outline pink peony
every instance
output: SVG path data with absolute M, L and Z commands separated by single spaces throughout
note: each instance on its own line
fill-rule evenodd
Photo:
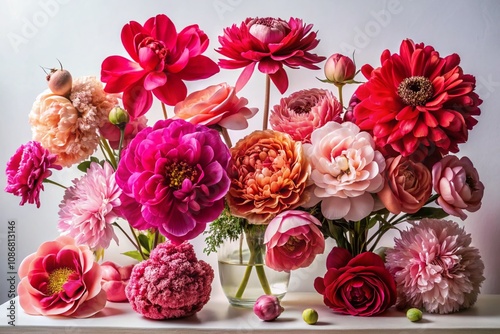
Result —
M 104 308 L 106 303 L 106 293 L 101 287 L 101 268 L 93 259 L 93 252 L 85 245 L 76 245 L 73 238 L 65 236 L 60 236 L 54 241 L 46 242 L 41 245 L 36 252 L 26 257 L 19 267 L 18 274 L 21 280 L 18 286 L 18 292 L 20 305 L 26 313 L 31 315 L 60 316 L 68 316 L 78 318 L 84 318 L 92 316 Z
M 387 267 L 395 277 L 398 288 L 398 307 L 404 308 L 411 307 L 422 308 L 431 313 L 450 313 L 471 307 L 476 301 L 481 285 L 485 278 L 483 276 L 484 265 L 477 249 L 471 246 L 471 237 L 456 223 L 451 221 L 435 219 L 424 219 L 417 223 L 413 223 L 410 229 L 401 232 L 400 238 L 395 238 L 395 247 L 386 251 Z
M 122 43 L 133 60 L 132 61 L 117 55 L 108 57 L 102 62 L 101 80 L 106 83 L 105 90 L 111 93 L 123 92 L 123 100 L 125 108 L 130 114 L 132 118 L 137 118 L 147 112 L 153 103 L 152 95 L 156 96 L 160 101 L 169 105 L 174 105 L 186 97 L 187 89 L 183 80 L 195 80 L 207 78 L 220 71 L 218 67 L 212 60 L 202 54 L 208 47 L 209 40 L 206 34 L 196 25 L 188 26 L 178 33 L 172 21 L 165 15 L 161 14 L 148 19 L 143 26 L 137 22 L 131 21 L 123 27 L 121 34 Z
M 131 225 L 139 229 L 158 228 L 161 233 L 176 244 L 195 237 L 204 231 L 206 224 L 217 218 L 224 208 L 224 197 L 230 186 L 230 180 L 226 172 L 230 157 L 228 148 L 222 141 L 218 132 L 201 125 L 194 125 L 183 120 L 160 120 L 153 126 L 142 130 L 131 142 L 123 153 L 116 174 L 117 183 L 123 191 L 121 212 Z
M 353 79 L 356 73 L 356 67 L 352 59 L 341 54 L 336 53 L 330 56 L 327 60 L 324 66 L 324 72 L 326 77 L 329 82 L 336 84 L 344 84 L 348 81 Z
M 275 105 L 270 116 L 270 124 L 274 130 L 288 133 L 294 140 L 309 144 L 311 134 L 314 130 L 321 127 L 329 121 L 341 122 L 342 107 L 338 101 L 332 93 L 326 90 L 313 88 L 296 92 L 285 98 L 282 98 L 279 105 Z
M 445 157 L 434 165 L 432 169 L 433 181 L 433 186 L 436 193 L 440 195 L 437 200 L 438 204 L 449 214 L 459 217 L 463 220 L 468 216 L 463 211 L 475 212 L 480 209 L 484 190 L 484 185 L 479 179 L 478 173 L 470 159 L 466 157 L 459 159 L 456 156 L 450 155 Z
M 209 301 L 214 273 L 210 265 L 203 261 L 198 261 L 192 245 L 186 242 L 176 246 L 168 241 L 157 246 L 151 253 L 149 259 L 138 264 L 134 267 L 128 284 L 126 288 L 126 295 L 133 309 L 147 318 L 154 319 L 167 319 L 185 317 L 192 315 L 201 310 L 205 304 Z
M 321 226 L 321 222 L 316 218 L 305 211 L 293 210 L 289 210 L 283 212 L 272 219 L 266 229 L 264 240 L 267 249 L 265 262 L 267 266 L 277 271 L 290 271 L 295 269 L 308 267 L 313 261 L 317 254 L 323 254 L 325 247 L 325 241 L 323 235 L 318 226 Z
M 125 289 L 130 278 L 132 270 L 134 266 L 133 264 L 125 266 L 120 266 L 110 261 L 107 261 L 101 264 L 102 274 L 102 289 L 106 292 L 107 296 L 107 300 L 113 302 L 124 302 L 128 301 L 125 293 Z
M 63 168 L 55 163 L 57 157 L 41 146 L 40 142 L 30 141 L 27 144 L 21 145 L 7 163 L 6 171 L 7 183 L 4 191 L 22 197 L 20 205 L 24 205 L 27 202 L 31 204 L 36 203 L 37 207 L 40 207 L 40 191 L 44 190 L 43 181 L 52 175 L 51 169 L 55 169 L 59 170 Z
M 217 124 L 225 128 L 233 130 L 242 130 L 248 127 L 247 119 L 251 118 L 257 113 L 258 109 L 246 107 L 248 100 L 244 98 L 237 98 L 235 89 L 226 83 L 210 86 L 202 90 L 194 92 L 187 96 L 185 100 L 176 104 L 174 111 L 177 118 L 181 118 L 194 124 L 202 124 L 208 126 Z
M 78 244 L 85 244 L 94 250 L 109 247 L 112 238 L 118 243 L 118 239 L 114 232 L 112 224 L 119 216 L 119 212 L 121 189 L 117 186 L 112 166 L 107 161 L 102 168 L 98 163 L 92 162 L 86 174 L 79 179 L 72 180 L 74 185 L 66 189 L 63 200 L 59 206 L 59 220 L 58 227 L 61 233 L 73 237 Z
M 125 148 L 137 134 L 142 130 L 147 127 L 147 119 L 144 115 L 137 118 L 131 120 L 126 124 L 125 128 L 125 132 L 123 144 L 122 144 Z M 120 129 L 115 125 L 111 123 L 107 119 L 104 124 L 100 126 L 99 131 L 102 136 L 107 139 L 110 145 L 114 149 L 119 149 Z
M 323 216 L 329 219 L 343 219 L 357 221 L 367 216 L 374 208 L 375 203 L 372 194 L 381 190 L 384 185 L 384 180 L 381 174 L 385 168 L 385 160 L 381 153 L 376 151 L 373 139 L 367 132 L 360 132 L 358 127 L 354 123 L 346 122 L 341 124 L 334 122 L 330 122 L 312 133 L 311 144 L 304 144 L 306 154 L 310 159 L 312 168 L 311 179 L 314 183 L 310 192 L 311 198 L 310 202 L 306 204 L 307 207 L 312 206 L 321 201 L 321 209 Z

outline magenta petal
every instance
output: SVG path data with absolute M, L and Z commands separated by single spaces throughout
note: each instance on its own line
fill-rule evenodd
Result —
M 288 88 L 288 78 L 286 72 L 283 68 L 282 68 L 275 73 L 269 75 L 271 79 L 276 86 L 282 95 L 283 94 L 284 94 Z
M 352 256 L 348 250 L 344 248 L 336 247 L 334 247 L 330 252 L 327 258 L 326 264 L 327 268 L 328 269 L 332 268 L 339 269 L 345 267 L 349 262 L 352 258 Z
M 145 77 L 144 82 L 144 88 L 149 91 L 162 86 L 166 83 L 167 79 L 167 76 L 162 72 L 151 72 Z
M 123 93 L 123 101 L 125 109 L 127 110 L 132 118 L 137 118 L 141 116 L 147 112 L 150 108 L 153 102 L 152 93 L 148 91 L 143 87 L 142 83 L 138 83 L 131 86 L 126 89 Z
M 161 14 L 156 16 L 155 21 L 155 26 L 154 35 L 158 40 L 162 41 L 167 49 L 174 49 L 177 38 L 177 32 L 174 24 L 165 14 Z
M 182 71 L 178 75 L 184 80 L 193 80 L 204 79 L 212 76 L 220 71 L 220 69 L 218 65 L 208 57 L 200 55 L 201 56 L 192 57 L 189 62 Z
M 161 101 L 166 104 L 172 106 L 181 101 L 185 98 L 187 94 L 187 90 L 186 86 L 178 76 L 170 75 L 169 74 L 166 84 L 160 87 L 156 88 L 153 92 L 156 97 Z
M 254 71 L 256 63 L 252 63 L 248 65 L 247 65 L 243 71 L 238 78 L 235 87 L 236 92 L 238 92 L 246 85 Z

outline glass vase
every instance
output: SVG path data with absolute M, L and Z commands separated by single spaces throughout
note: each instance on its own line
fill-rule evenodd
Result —
M 223 291 L 231 305 L 249 308 L 253 306 L 257 298 L 265 294 L 270 295 L 274 295 L 281 299 L 287 292 L 290 275 L 290 272 L 279 272 L 270 268 L 265 265 L 265 253 L 266 249 L 264 242 L 265 225 L 249 225 L 238 239 L 231 241 L 226 241 L 221 247 L 218 252 L 218 260 L 219 276 Z

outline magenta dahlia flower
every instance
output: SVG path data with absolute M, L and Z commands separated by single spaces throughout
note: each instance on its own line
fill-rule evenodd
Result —
M 193 238 L 203 232 L 207 223 L 217 218 L 224 208 L 224 197 L 230 186 L 230 180 L 226 172 L 230 158 L 229 150 L 222 141 L 218 132 L 201 125 L 194 125 L 183 120 L 169 120 L 160 120 L 152 127 L 148 127 L 140 132 L 130 143 L 124 152 L 116 173 L 117 184 L 123 189 L 121 212 L 131 225 L 139 229 L 158 228 L 161 233 L 176 244 Z
M 248 82 L 258 62 L 258 71 L 268 75 L 282 94 L 288 89 L 288 78 L 283 66 L 294 68 L 305 67 L 311 69 L 320 69 L 314 64 L 322 61 L 326 58 L 309 52 L 319 44 L 315 32 L 310 32 L 312 25 L 305 25 L 301 19 L 290 18 L 288 22 L 281 19 L 267 17 L 265 18 L 248 18 L 238 26 L 233 25 L 229 28 L 224 29 L 224 34 L 218 38 L 221 45 L 216 51 L 228 58 L 219 60 L 219 66 L 226 69 L 245 68 L 237 81 L 236 87 L 238 91 Z
M 111 93 L 123 93 L 124 108 L 131 114 L 132 118 L 136 118 L 147 112 L 152 104 L 152 94 L 168 105 L 174 105 L 185 98 L 187 94 L 187 88 L 182 80 L 195 80 L 207 78 L 220 71 L 216 63 L 201 54 L 207 49 L 209 42 L 207 35 L 196 25 L 188 26 L 178 33 L 172 21 L 165 15 L 158 15 L 147 20 L 143 26 L 137 22 L 131 21 L 123 27 L 121 34 L 122 43 L 131 57 L 132 61 L 120 56 L 115 55 L 107 58 L 103 61 L 101 71 L 101 80 L 106 83 L 105 91 Z
M 472 75 L 465 74 L 459 65 L 460 59 L 456 53 L 442 58 L 434 48 L 423 44 L 415 44 L 412 40 L 406 39 L 401 44 L 399 54 L 385 50 L 381 57 L 382 66 L 374 69 L 369 65 L 363 66 L 361 71 L 369 81 L 357 88 L 356 95 L 360 101 L 354 108 L 353 120 L 363 130 L 371 132 L 378 147 L 385 150 L 393 156 L 400 154 L 406 157 L 415 154 L 419 156 L 426 156 L 437 149 L 443 156 L 449 152 L 458 152 L 458 144 L 466 142 L 468 133 L 478 121 L 473 117 L 480 115 L 479 105 L 483 102 L 474 91 L 476 80 Z
M 394 276 L 398 287 L 398 297 L 397 306 L 401 308 L 413 307 L 422 308 L 431 313 L 450 313 L 471 307 L 476 301 L 484 278 L 483 274 L 484 268 L 478 249 L 471 247 L 471 236 L 455 222 L 436 219 L 423 219 L 418 223 L 414 223 L 412 227 L 402 232 L 400 238 L 395 238 L 395 247 L 386 251 L 386 265 Z
M 154 319 L 167 319 L 185 317 L 192 315 L 201 310 L 210 298 L 211 286 L 215 273 L 209 264 L 201 260 L 197 260 L 192 244 L 184 243 L 176 246 L 167 241 L 157 246 L 150 254 L 150 258 L 134 266 L 125 293 L 133 309 L 147 318 Z
M 63 168 L 56 164 L 57 156 L 52 154 L 37 141 L 29 141 L 28 143 L 20 146 L 9 160 L 6 167 L 7 184 L 5 188 L 6 192 L 11 193 L 22 198 L 20 204 L 23 205 L 27 202 L 31 204 L 36 203 L 37 207 L 40 207 L 40 191 L 44 190 L 43 181 L 47 178 L 51 176 L 52 172 L 50 169 L 55 169 L 59 170 Z

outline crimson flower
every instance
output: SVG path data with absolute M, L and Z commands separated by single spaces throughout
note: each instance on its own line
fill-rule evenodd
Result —
M 257 64 L 260 72 L 267 74 L 282 94 L 288 89 L 288 78 L 283 65 L 293 68 L 305 67 L 311 69 L 320 69 L 314 64 L 322 61 L 326 58 L 309 52 L 318 45 L 319 41 L 316 37 L 316 32 L 310 32 L 312 25 L 305 25 L 301 19 L 290 18 L 288 22 L 283 20 L 269 17 L 263 18 L 256 18 L 248 18 L 238 26 L 234 25 L 224 30 L 224 35 L 219 37 L 221 47 L 215 51 L 231 59 L 219 59 L 219 66 L 226 69 L 244 68 L 236 84 L 236 89 L 240 90 L 249 80 Z
M 220 71 L 217 64 L 207 57 L 201 54 L 207 49 L 209 42 L 207 35 L 196 25 L 188 26 L 178 33 L 172 21 L 166 15 L 158 15 L 147 20 L 143 27 L 139 22 L 132 21 L 124 26 L 121 33 L 122 44 L 134 61 L 116 55 L 108 57 L 103 61 L 101 71 L 101 80 L 106 83 L 105 91 L 109 93 L 123 93 L 124 106 L 133 118 L 137 118 L 147 112 L 151 106 L 153 93 L 162 102 L 168 105 L 174 105 L 185 98 L 187 94 L 187 88 L 182 80 L 194 80 L 207 78 Z
M 473 117 L 480 115 L 479 105 L 483 102 L 474 91 L 476 80 L 472 75 L 465 74 L 459 65 L 460 59 L 456 53 L 442 58 L 432 46 L 426 46 L 422 43 L 416 45 L 412 40 L 406 39 L 401 44 L 399 54 L 385 50 L 381 56 L 382 66 L 374 69 L 369 65 L 363 66 L 361 70 L 368 81 L 357 89 L 356 95 L 360 102 L 355 107 L 353 113 L 353 121 L 363 130 L 371 132 L 378 147 L 393 156 L 400 154 L 404 156 L 426 156 L 437 151 L 444 155 L 450 152 L 458 152 L 458 144 L 466 142 L 469 132 L 478 121 Z

